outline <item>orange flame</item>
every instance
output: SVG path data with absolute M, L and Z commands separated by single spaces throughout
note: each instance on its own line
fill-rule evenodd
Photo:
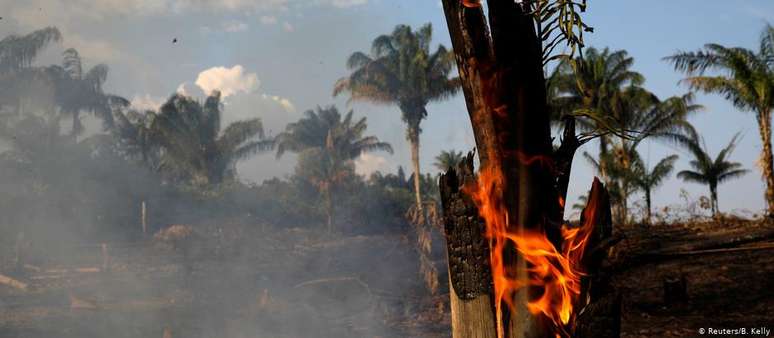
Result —
M 480 1 L 481 0 L 462 0 L 463 7 L 464 6 L 470 8 L 476 8 L 481 6 Z
M 573 307 L 581 292 L 581 278 L 583 274 L 580 263 L 593 228 L 592 220 L 578 228 L 562 227 L 561 231 L 563 242 L 559 251 L 542 230 L 527 229 L 510 223 L 509 214 L 503 199 L 503 192 L 505 180 L 500 169 L 485 167 L 480 170 L 477 183 L 470 187 L 466 187 L 466 191 L 472 198 L 486 224 L 486 235 L 490 244 L 490 259 L 494 288 L 498 337 L 503 338 L 502 303 L 514 310 L 514 297 L 517 291 L 524 287 L 536 287 L 542 289 L 542 294 L 538 299 L 530 300 L 526 308 L 533 314 L 542 314 L 552 321 L 557 336 L 568 335 L 564 328 L 570 321 L 573 314 Z M 517 250 L 528 264 L 527 276 L 517 276 L 517 266 L 505 257 L 514 257 Z M 593 213 L 593 205 L 583 212 Z M 563 205 L 564 200 L 560 197 L 557 202 Z M 594 217 L 585 217 L 587 221 Z

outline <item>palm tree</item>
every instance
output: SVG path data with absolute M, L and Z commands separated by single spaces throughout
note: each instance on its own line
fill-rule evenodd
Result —
M 220 93 L 216 91 L 207 97 L 203 104 L 189 97 L 178 94 L 171 96 L 155 116 L 150 127 L 151 138 L 155 144 L 161 148 L 161 155 L 158 169 L 164 171 L 176 180 L 192 182 L 197 185 L 205 185 L 218 184 L 236 177 L 236 163 L 258 152 L 271 149 L 272 141 L 264 139 L 263 126 L 259 118 L 234 122 L 221 130 L 221 112 Z
M 627 219 L 629 189 L 637 189 L 636 181 L 639 175 L 632 165 L 640 160 L 636 148 L 646 139 L 653 139 L 672 142 L 680 142 L 680 140 L 694 138 L 697 133 L 687 118 L 704 107 L 693 103 L 693 94 L 671 97 L 663 101 L 648 91 L 637 87 L 633 87 L 626 90 L 621 101 L 622 108 L 614 124 L 618 129 L 632 133 L 623 137 L 619 137 L 614 149 L 616 150 L 614 154 L 615 160 L 612 164 L 617 167 L 610 170 L 619 172 L 618 179 L 626 181 L 620 184 L 623 194 L 620 199 L 622 204 L 623 219 Z
M 157 113 L 151 111 L 139 112 L 135 110 L 124 111 L 119 110 L 114 113 L 115 119 L 114 127 L 111 132 L 116 136 L 120 145 L 128 155 L 139 155 L 142 162 L 152 168 L 156 168 L 159 161 L 159 148 L 154 144 L 153 135 L 151 128 Z
M 597 170 L 608 186 L 621 195 L 614 197 L 621 222 L 628 219 L 628 198 L 634 190 L 630 165 L 637 146 L 645 139 L 678 140 L 683 137 L 690 137 L 696 133 L 687 118 L 702 107 L 693 103 L 693 96 L 689 94 L 672 97 L 662 101 L 656 95 L 641 87 L 645 77 L 631 70 L 634 61 L 623 49 L 612 53 L 606 48 L 601 51 L 589 47 L 584 58 L 562 61 L 549 79 L 550 103 L 554 111 L 554 121 L 560 121 L 563 115 L 578 115 L 578 126 L 588 135 L 599 137 L 599 158 Z
M 639 87 L 644 81 L 644 75 L 630 69 L 635 61 L 624 49 L 612 52 L 607 48 L 601 50 L 591 47 L 585 50 L 584 55 L 573 60 L 566 60 L 560 63 L 548 79 L 549 93 L 549 103 L 554 113 L 554 120 L 559 121 L 563 115 L 569 115 L 582 112 L 585 117 L 578 120 L 578 125 L 583 131 L 600 133 L 599 142 L 599 154 L 606 154 L 612 141 L 607 131 L 612 129 L 611 124 L 615 117 L 620 115 L 626 88 Z M 606 178 L 606 167 L 600 167 L 600 174 Z
M 449 170 L 449 168 L 453 168 L 457 166 L 457 164 L 461 162 L 464 156 L 461 151 L 450 150 L 448 151 L 443 151 L 435 158 L 435 162 L 434 164 L 438 170 L 443 171 Z
M 327 220 L 327 232 L 332 234 L 334 213 L 333 196 L 336 186 L 354 174 L 354 160 L 362 154 L 375 151 L 385 151 L 392 154 L 392 148 L 388 143 L 382 142 L 375 136 L 363 136 L 367 128 L 366 117 L 353 122 L 353 111 L 349 111 L 343 118 L 335 106 L 330 106 L 325 108 L 317 107 L 316 111 L 311 109 L 304 113 L 305 117 L 294 123 L 287 125 L 286 130 L 275 138 L 278 159 L 287 151 L 295 152 L 300 155 L 296 170 L 298 175 L 305 178 L 315 185 L 324 197 Z
M 703 49 L 693 52 L 680 52 L 665 59 L 674 64 L 676 70 L 684 72 L 688 77 L 683 80 L 693 90 L 722 95 L 739 109 L 755 112 L 762 144 L 761 167 L 766 184 L 765 198 L 767 203 L 767 215 L 774 218 L 774 163 L 771 140 L 771 115 L 774 108 L 774 27 L 767 25 L 760 39 L 760 46 L 758 52 L 739 47 L 731 48 L 715 44 L 706 44 Z M 706 75 L 709 70 L 717 71 L 716 75 Z
M 129 101 L 121 97 L 105 93 L 102 88 L 107 78 L 108 72 L 108 65 L 101 64 L 95 65 L 86 72 L 83 68 L 82 59 L 75 49 L 70 48 L 63 52 L 63 62 L 61 66 L 51 66 L 47 71 L 55 84 L 57 95 L 57 103 L 62 113 L 72 117 L 72 135 L 78 135 L 83 132 L 83 126 L 80 119 L 80 112 L 88 111 L 101 118 L 106 129 L 113 127 L 113 113 L 116 108 L 124 108 L 129 105 Z
M 732 179 L 740 177 L 749 171 L 743 168 L 739 162 L 731 162 L 727 160 L 735 148 L 739 134 L 736 134 L 726 147 L 721 150 L 717 157 L 713 160 L 706 149 L 706 145 L 702 145 L 699 139 L 690 140 L 684 144 L 695 158 L 689 163 L 694 170 L 682 170 L 676 176 L 688 182 L 694 182 L 704 184 L 709 186 L 710 192 L 712 215 L 715 216 L 718 211 L 718 207 L 717 188 L 719 184 Z
M 420 188 L 419 144 L 419 136 L 421 132 L 420 123 L 427 115 L 426 107 L 428 103 L 448 99 L 457 92 L 460 86 L 459 79 L 450 77 L 454 62 L 454 54 L 441 45 L 436 51 L 431 53 L 432 28 L 430 24 L 426 24 L 416 31 L 412 31 L 411 27 L 406 25 L 398 25 L 390 35 L 381 35 L 373 41 L 370 55 L 357 51 L 348 58 L 347 66 L 353 73 L 337 81 L 334 88 L 334 97 L 345 91 L 350 93 L 352 100 L 361 100 L 381 104 L 395 104 L 400 108 L 402 120 L 407 124 L 406 136 L 411 148 L 411 157 L 414 174 L 414 189 L 417 209 L 423 210 Z
M 22 36 L 16 35 L 10 35 L 0 40 L 0 110 L 5 106 L 15 106 L 17 113 L 22 111 L 23 100 L 28 96 L 28 89 L 33 88 L 32 83 L 40 83 L 45 80 L 44 71 L 40 68 L 31 66 L 41 51 L 52 42 L 59 42 L 62 38 L 60 31 L 54 27 L 47 27 Z
M 653 190 L 660 186 L 673 170 L 675 161 L 678 159 L 678 155 L 671 155 L 662 159 L 650 170 L 649 170 L 644 162 L 638 157 L 636 161 L 633 163 L 634 171 L 634 185 L 638 188 L 643 191 L 646 204 L 646 223 L 650 225 L 651 217 L 651 209 L 652 203 L 651 194 Z
M 49 43 L 61 41 L 62 37 L 60 31 L 55 27 L 48 27 L 33 32 L 23 36 L 14 35 L 10 35 L 0 40 L 0 73 L 10 73 L 19 71 L 25 68 L 31 67 L 33 62 L 37 56 Z

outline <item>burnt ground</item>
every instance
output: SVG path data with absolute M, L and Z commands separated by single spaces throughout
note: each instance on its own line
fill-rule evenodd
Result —
M 623 296 L 622 337 L 698 337 L 700 328 L 748 328 L 763 327 L 774 328 L 774 248 L 756 250 L 707 253 L 673 257 L 634 267 L 616 277 L 616 284 Z M 728 239 L 743 239 L 751 234 L 767 233 L 773 229 L 770 225 L 731 221 L 719 223 L 702 223 L 674 226 L 665 226 L 637 230 L 631 241 L 630 256 L 643 251 L 658 251 L 663 252 L 688 251 L 705 243 L 713 243 L 715 247 Z M 675 279 L 685 275 L 687 287 L 687 301 L 665 300 L 663 284 L 665 278 Z M 739 247 L 761 247 L 771 245 L 772 241 L 755 241 Z M 627 250 L 626 242 L 620 244 L 621 250 Z M 657 232 L 660 236 L 647 236 Z
M 245 228 L 228 235 L 210 236 L 211 229 L 197 229 L 199 236 L 188 251 L 149 241 L 131 244 L 109 244 L 110 259 L 108 271 L 99 271 L 103 263 L 100 245 L 92 243 L 65 253 L 48 253 L 41 249 L 29 256 L 30 267 L 16 273 L 6 262 L 1 272 L 29 284 L 27 292 L 0 285 L 0 337 L 81 337 L 226 337 L 448 337 L 450 327 L 444 290 L 436 297 L 430 297 L 418 276 L 416 253 L 409 237 L 394 235 L 329 238 L 317 231 L 296 229 L 273 231 Z M 748 222 L 732 221 L 719 223 L 699 223 L 684 225 L 666 225 L 625 230 L 625 239 L 616 246 L 614 256 L 624 267 L 614 280 L 623 298 L 622 337 L 697 337 L 699 328 L 774 327 L 774 249 L 695 254 L 651 261 L 639 259 L 644 253 L 688 251 L 700 244 L 772 230 L 770 226 Z M 688 300 L 664 303 L 662 282 L 664 278 L 686 277 Z M 744 245 L 761 246 L 761 241 Z

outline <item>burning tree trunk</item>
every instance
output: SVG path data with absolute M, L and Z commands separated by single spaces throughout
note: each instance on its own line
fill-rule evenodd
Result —
M 574 134 L 574 122 L 568 119 L 562 146 L 553 152 L 543 67 L 543 54 L 541 42 L 536 33 L 533 18 L 517 2 L 509 0 L 489 0 L 489 25 L 477 1 L 442 0 L 481 163 L 478 177 L 473 175 L 472 154 L 456 169 L 444 174 L 440 181 L 448 249 L 453 334 L 454 338 L 471 337 L 549 337 L 570 335 L 575 317 L 572 307 L 578 300 L 582 290 L 580 273 L 586 256 L 585 249 L 594 232 L 594 223 L 575 229 L 563 227 L 562 214 L 572 158 L 579 144 Z M 600 219 L 590 208 L 588 219 Z M 594 187 L 605 189 L 597 181 Z
M 495 338 L 495 319 L 492 315 L 492 278 L 489 262 L 489 246 L 484 235 L 486 226 L 480 216 L 472 198 L 463 192 L 464 187 L 475 182 L 473 171 L 473 155 L 471 152 L 459 165 L 441 176 L 439 185 L 444 212 L 444 220 L 447 242 L 450 289 L 453 337 Z

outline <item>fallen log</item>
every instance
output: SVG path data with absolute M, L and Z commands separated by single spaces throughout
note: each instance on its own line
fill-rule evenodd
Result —
M 745 247 L 710 249 L 702 250 L 680 251 L 664 252 L 654 253 L 649 256 L 661 259 L 679 258 L 680 257 L 697 255 L 710 254 L 726 253 L 733 252 L 750 251 L 765 250 L 770 250 L 774 249 L 774 243 L 769 243 L 769 244 Z
M 754 233 L 736 234 L 720 238 L 715 238 L 705 241 L 699 242 L 695 244 L 679 247 L 685 251 L 693 251 L 726 248 L 734 247 L 750 243 L 774 239 L 774 229 L 770 229 L 762 232 Z
M 99 306 L 95 302 L 78 297 L 69 292 L 70 307 L 71 309 L 94 310 L 99 309 Z
M 5 275 L 0 274 L 0 284 L 6 285 L 13 288 L 24 291 L 28 291 L 28 284 L 25 283 Z
M 749 234 L 718 240 L 717 239 L 686 246 L 680 246 L 643 253 L 623 260 L 608 268 L 616 274 L 638 267 L 649 264 L 655 264 L 674 259 L 682 258 L 687 256 L 709 254 L 725 253 L 741 251 L 749 251 L 774 249 L 774 244 L 767 244 L 758 246 L 744 247 L 739 246 L 762 241 L 766 241 L 774 238 L 774 229 L 756 234 Z

